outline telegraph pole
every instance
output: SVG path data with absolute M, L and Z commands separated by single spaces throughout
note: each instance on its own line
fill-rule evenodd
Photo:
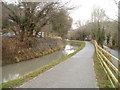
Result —
M 118 3 L 118 48 L 120 51 L 120 0 Z M 118 81 L 120 84 L 120 73 L 118 75 Z M 120 71 L 120 63 L 118 63 L 119 65 L 118 70 Z M 118 56 L 120 56 L 120 52 L 118 52 Z M 120 86 L 117 87 L 120 89 Z M 120 57 L 118 57 L 119 59 L 120 61 Z

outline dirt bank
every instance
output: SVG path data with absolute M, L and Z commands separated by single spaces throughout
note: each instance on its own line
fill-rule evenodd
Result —
M 61 40 L 63 39 L 57 38 L 39 38 L 33 37 L 35 38 L 30 38 L 25 42 L 21 42 L 15 37 L 3 37 L 2 40 L 2 65 L 6 65 L 8 64 L 15 63 L 23 61 L 33 59 L 31 58 L 35 58 L 46 55 L 50 53 L 52 53 L 64 47 L 65 45 L 63 41 Z

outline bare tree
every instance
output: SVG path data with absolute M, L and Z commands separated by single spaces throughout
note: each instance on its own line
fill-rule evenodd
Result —
M 99 44 L 103 45 L 103 43 L 105 39 L 105 30 L 104 32 L 105 28 L 103 27 L 105 27 L 103 22 L 108 20 L 108 19 L 105 13 L 105 10 L 104 10 L 100 8 L 95 8 L 92 13 L 91 16 L 92 16 L 92 20 L 94 27 L 93 31 L 93 35 L 98 42 Z
M 25 37 L 30 37 L 34 35 L 37 36 L 38 34 L 45 25 L 50 24 L 50 22 L 55 13 L 55 12 L 59 12 L 62 8 L 63 9 L 67 10 L 72 8 L 65 8 L 64 5 L 59 2 L 38 2 L 40 3 L 36 2 L 19 2 L 19 4 L 15 5 L 15 7 L 16 8 L 12 9 L 5 3 L 2 3 L 4 7 L 6 7 L 9 11 L 10 12 L 9 15 L 9 20 L 13 26 L 16 28 L 12 29 L 15 33 L 16 34 L 20 36 L 20 40 L 23 41 L 24 41 Z
M 57 34 L 63 38 L 65 38 L 66 33 L 67 35 L 68 30 L 70 30 L 72 23 L 72 19 L 69 15 L 67 11 L 63 9 L 62 8 L 59 12 L 55 12 L 54 17 L 53 15 L 53 19 L 52 17 L 51 20 L 53 32 L 57 33 Z

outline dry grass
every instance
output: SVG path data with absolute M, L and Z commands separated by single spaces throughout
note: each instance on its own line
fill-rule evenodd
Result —
M 112 88 L 112 86 L 103 68 L 97 57 L 96 53 L 95 53 L 93 58 L 94 60 L 94 68 L 96 75 L 97 83 L 99 88 Z
M 2 44 L 2 65 L 11 64 L 11 63 L 15 63 L 27 60 L 34 58 L 35 58 L 46 55 L 50 53 L 55 52 L 55 51 L 60 49 L 64 47 L 64 45 L 63 41 L 59 39 L 45 38 L 30 38 L 25 42 L 21 42 L 15 37 L 3 37 Z

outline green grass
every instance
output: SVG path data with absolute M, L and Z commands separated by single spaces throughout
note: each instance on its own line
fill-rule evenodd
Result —
M 94 60 L 94 68 L 96 75 L 97 83 L 99 88 L 113 88 L 104 70 L 100 62 L 97 57 L 96 53 L 95 53 L 93 58 Z
M 75 41 L 73 42 L 77 42 L 81 43 L 81 46 L 74 52 L 68 55 L 67 55 L 64 57 L 58 60 L 55 60 L 49 64 L 43 67 L 29 73 L 21 77 L 14 80 L 11 80 L 5 83 L 3 83 L 0 85 L 0 89 L 2 86 L 2 89 L 9 88 L 14 88 L 21 85 L 26 82 L 32 79 L 42 73 L 53 67 L 58 64 L 66 60 L 72 56 L 85 47 L 85 42 Z

